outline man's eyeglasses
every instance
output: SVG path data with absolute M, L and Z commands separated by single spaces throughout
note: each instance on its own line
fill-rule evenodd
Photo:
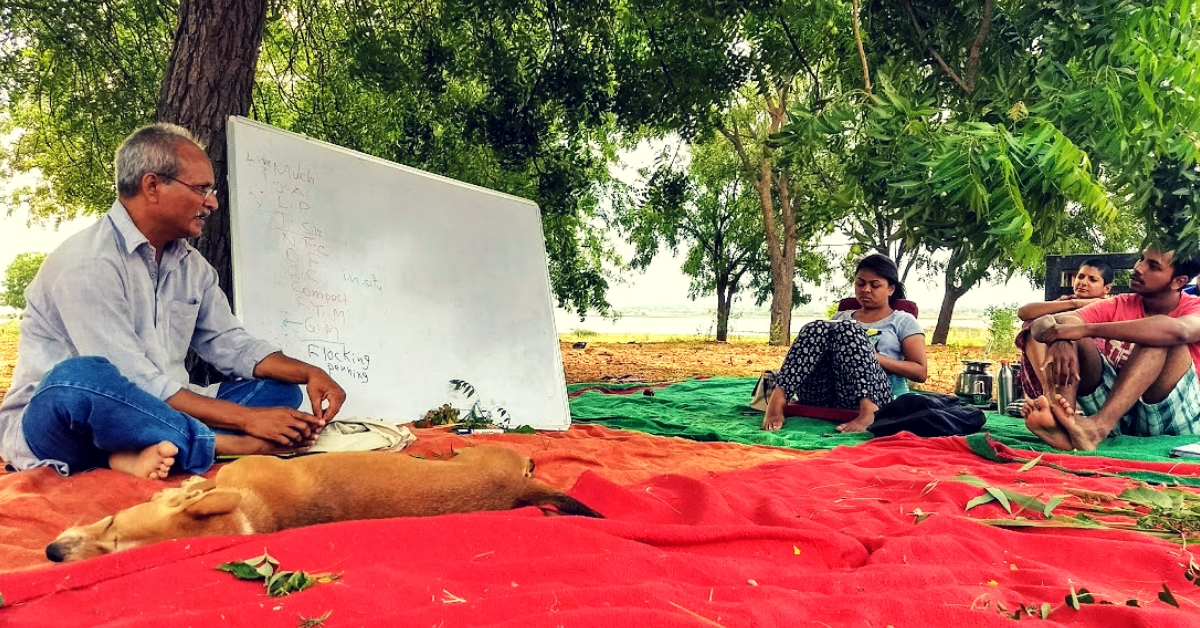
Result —
M 214 186 L 206 186 L 202 187 L 186 183 L 171 176 L 160 173 L 155 173 L 161 177 L 179 183 L 189 188 L 201 196 L 203 201 L 211 197 L 215 197 L 218 189 Z

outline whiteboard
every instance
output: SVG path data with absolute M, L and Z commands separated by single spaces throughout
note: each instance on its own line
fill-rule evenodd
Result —
M 566 429 L 570 423 L 562 360 L 554 323 L 549 276 L 539 209 L 530 201 L 448 179 L 238 117 L 231 117 L 227 126 L 235 311 L 250 333 L 280 344 L 287 355 L 323 367 L 348 393 L 341 415 L 410 423 L 444 402 L 466 410 L 467 398 L 451 389 L 452 378 L 470 382 L 484 408 L 505 408 L 513 426 L 528 425 L 537 429 Z

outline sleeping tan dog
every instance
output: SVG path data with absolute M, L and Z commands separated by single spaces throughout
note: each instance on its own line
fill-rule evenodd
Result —
M 69 528 L 47 547 L 46 556 L 54 562 L 72 561 L 120 551 L 160 541 L 195 536 L 267 533 L 289 528 L 345 520 L 438 515 L 533 506 L 551 506 L 564 515 L 603 516 L 563 493 L 532 479 L 533 461 L 513 450 L 494 446 L 468 447 L 449 460 L 425 460 L 388 452 L 325 453 L 288 459 L 265 456 L 243 457 L 220 469 L 213 480 L 193 476 L 179 487 L 159 492 L 148 501 L 119 512 L 91 525 Z

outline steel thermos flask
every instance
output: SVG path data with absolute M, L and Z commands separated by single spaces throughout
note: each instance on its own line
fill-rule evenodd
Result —
M 1001 361 L 997 377 L 997 412 L 1004 413 L 1008 405 L 1014 401 L 1015 393 L 1015 385 L 1012 370 L 1007 361 Z

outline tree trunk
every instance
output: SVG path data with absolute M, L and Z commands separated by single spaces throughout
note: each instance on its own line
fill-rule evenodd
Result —
M 945 345 L 946 343 L 955 304 L 968 290 L 953 285 L 947 275 L 945 292 L 938 318 L 930 344 L 939 345 Z
M 732 294 L 730 291 L 730 286 L 718 280 L 716 292 L 718 301 L 717 314 L 716 341 L 725 343 L 728 339 L 728 326 L 731 308 Z
M 181 0 L 179 8 L 179 21 L 156 115 L 157 121 L 177 124 L 188 129 L 204 143 L 213 165 L 220 206 L 228 211 L 226 124 L 229 115 L 245 115 L 249 112 L 257 62 L 266 15 L 266 0 Z M 233 300 L 229 213 L 225 210 L 214 213 L 206 223 L 204 231 L 194 244 L 217 270 L 222 290 Z
M 780 177 L 780 216 L 782 227 L 777 222 L 773 192 L 776 180 L 774 170 L 773 149 L 767 146 L 762 147 L 761 155 L 751 156 L 736 126 L 718 129 L 733 145 L 748 177 L 752 181 L 759 196 L 772 280 L 772 290 L 769 344 L 776 346 L 790 345 L 790 331 L 797 237 L 795 226 L 796 222 L 788 195 L 786 173 Z M 767 109 L 770 119 L 766 136 L 777 133 L 786 120 L 790 88 L 786 85 L 775 90 L 776 101 L 772 103 L 768 97 Z M 779 237 L 782 230 L 783 242 Z
M 156 121 L 178 124 L 188 129 L 204 144 L 213 166 L 220 207 L 226 210 L 214 212 L 194 245 L 217 270 L 221 288 L 233 303 L 227 157 L 226 124 L 229 115 L 246 115 L 249 111 L 257 63 L 266 15 L 266 0 L 180 0 L 179 20 L 156 114 Z M 192 355 L 187 362 L 194 382 L 206 383 L 214 378 L 213 370 Z

